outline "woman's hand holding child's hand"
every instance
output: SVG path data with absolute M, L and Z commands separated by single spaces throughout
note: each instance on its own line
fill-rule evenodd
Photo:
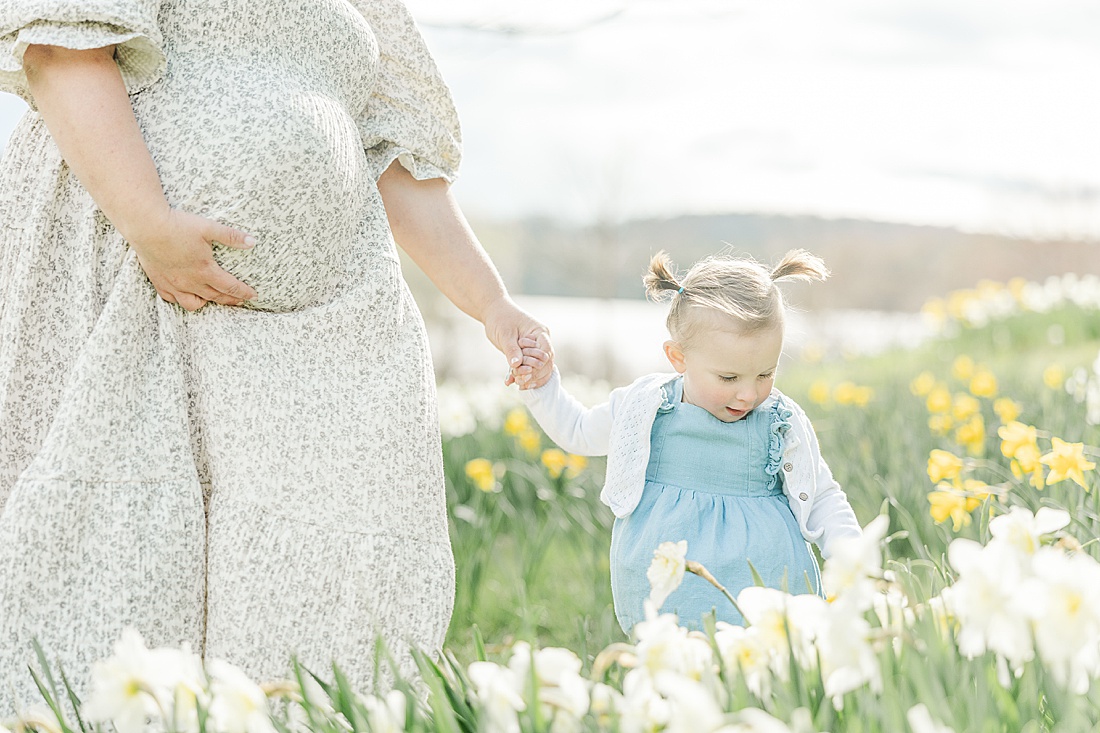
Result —
M 523 354 L 521 364 L 513 366 L 506 381 L 506 385 L 517 384 L 521 390 L 535 388 L 543 385 L 549 378 L 552 372 L 553 364 L 553 352 L 549 340 L 548 334 L 544 333 L 537 338 L 527 337 L 521 338 L 518 342 Z

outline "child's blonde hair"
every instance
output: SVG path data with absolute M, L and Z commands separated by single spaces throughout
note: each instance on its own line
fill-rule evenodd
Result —
M 725 256 L 710 256 L 695 264 L 682 279 L 678 280 L 671 259 L 664 250 L 655 254 L 643 279 L 648 297 L 657 301 L 671 298 L 672 303 L 666 322 L 670 335 L 682 344 L 690 340 L 699 324 L 698 316 L 704 309 L 729 316 L 739 322 L 742 333 L 753 333 L 782 326 L 784 319 L 784 301 L 776 282 L 787 280 L 813 281 L 826 279 L 830 273 L 820 258 L 802 249 L 789 251 L 776 266 L 770 269 L 750 258 L 736 258 Z

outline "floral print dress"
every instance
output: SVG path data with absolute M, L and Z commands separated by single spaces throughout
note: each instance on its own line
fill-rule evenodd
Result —
M 284 677 L 291 653 L 322 674 L 334 658 L 355 686 L 371 683 L 376 635 L 381 635 L 410 674 L 409 644 L 434 650 L 442 644 L 453 602 L 454 567 L 447 531 L 434 377 L 421 317 L 405 285 L 376 181 L 395 159 L 419 179 L 455 177 L 460 155 L 459 128 L 449 93 L 406 8 L 391 0 L 0 0 L 0 88 L 30 100 L 21 58 L 29 43 L 81 49 L 117 44 L 116 59 L 170 205 L 252 232 L 259 242 L 251 252 L 215 246 L 215 259 L 260 294 L 246 308 L 209 304 L 193 314 L 160 299 L 130 249 L 68 169 L 34 108 L 17 124 L 0 165 L 0 633 L 0 714 L 38 697 L 26 668 L 35 636 L 78 686 L 130 624 L 152 645 L 180 645 L 235 663 L 256 679 Z

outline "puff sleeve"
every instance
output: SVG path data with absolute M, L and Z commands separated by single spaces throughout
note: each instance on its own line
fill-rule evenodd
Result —
M 452 97 L 411 15 L 400 0 L 357 0 L 356 5 L 369 23 L 378 43 L 379 57 L 367 106 L 357 120 L 369 163 L 376 179 L 397 159 L 416 179 L 442 178 L 451 183 L 456 178 L 461 155 L 461 133 Z
M 161 78 L 166 68 L 166 61 L 161 34 L 157 23 L 161 0 L 0 0 L 0 89 L 17 94 L 34 107 L 23 66 L 23 55 L 30 44 L 52 45 L 75 49 L 90 49 L 116 44 L 115 57 L 128 92 L 134 94 L 146 88 Z

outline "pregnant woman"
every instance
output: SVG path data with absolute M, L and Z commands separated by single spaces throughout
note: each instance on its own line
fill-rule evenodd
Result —
M 152 646 L 181 644 L 239 665 L 256 679 L 286 676 L 290 653 L 321 673 L 334 658 L 358 687 L 370 683 L 375 635 L 383 636 L 410 674 L 409 646 L 440 648 L 453 601 L 454 569 L 447 528 L 433 372 L 422 320 L 401 276 L 395 239 L 459 307 L 484 323 L 490 340 L 510 357 L 519 356 L 517 340 L 546 330 L 514 305 L 448 192 L 460 157 L 459 127 L 449 94 L 406 8 L 392 0 L 0 0 L 0 88 L 19 94 L 32 106 L 12 135 L 0 171 L 0 686 L 0 714 L 37 698 L 27 666 L 34 636 L 80 685 L 127 625 L 135 626 Z M 550 375 L 525 368 L 509 377 L 534 387 Z

